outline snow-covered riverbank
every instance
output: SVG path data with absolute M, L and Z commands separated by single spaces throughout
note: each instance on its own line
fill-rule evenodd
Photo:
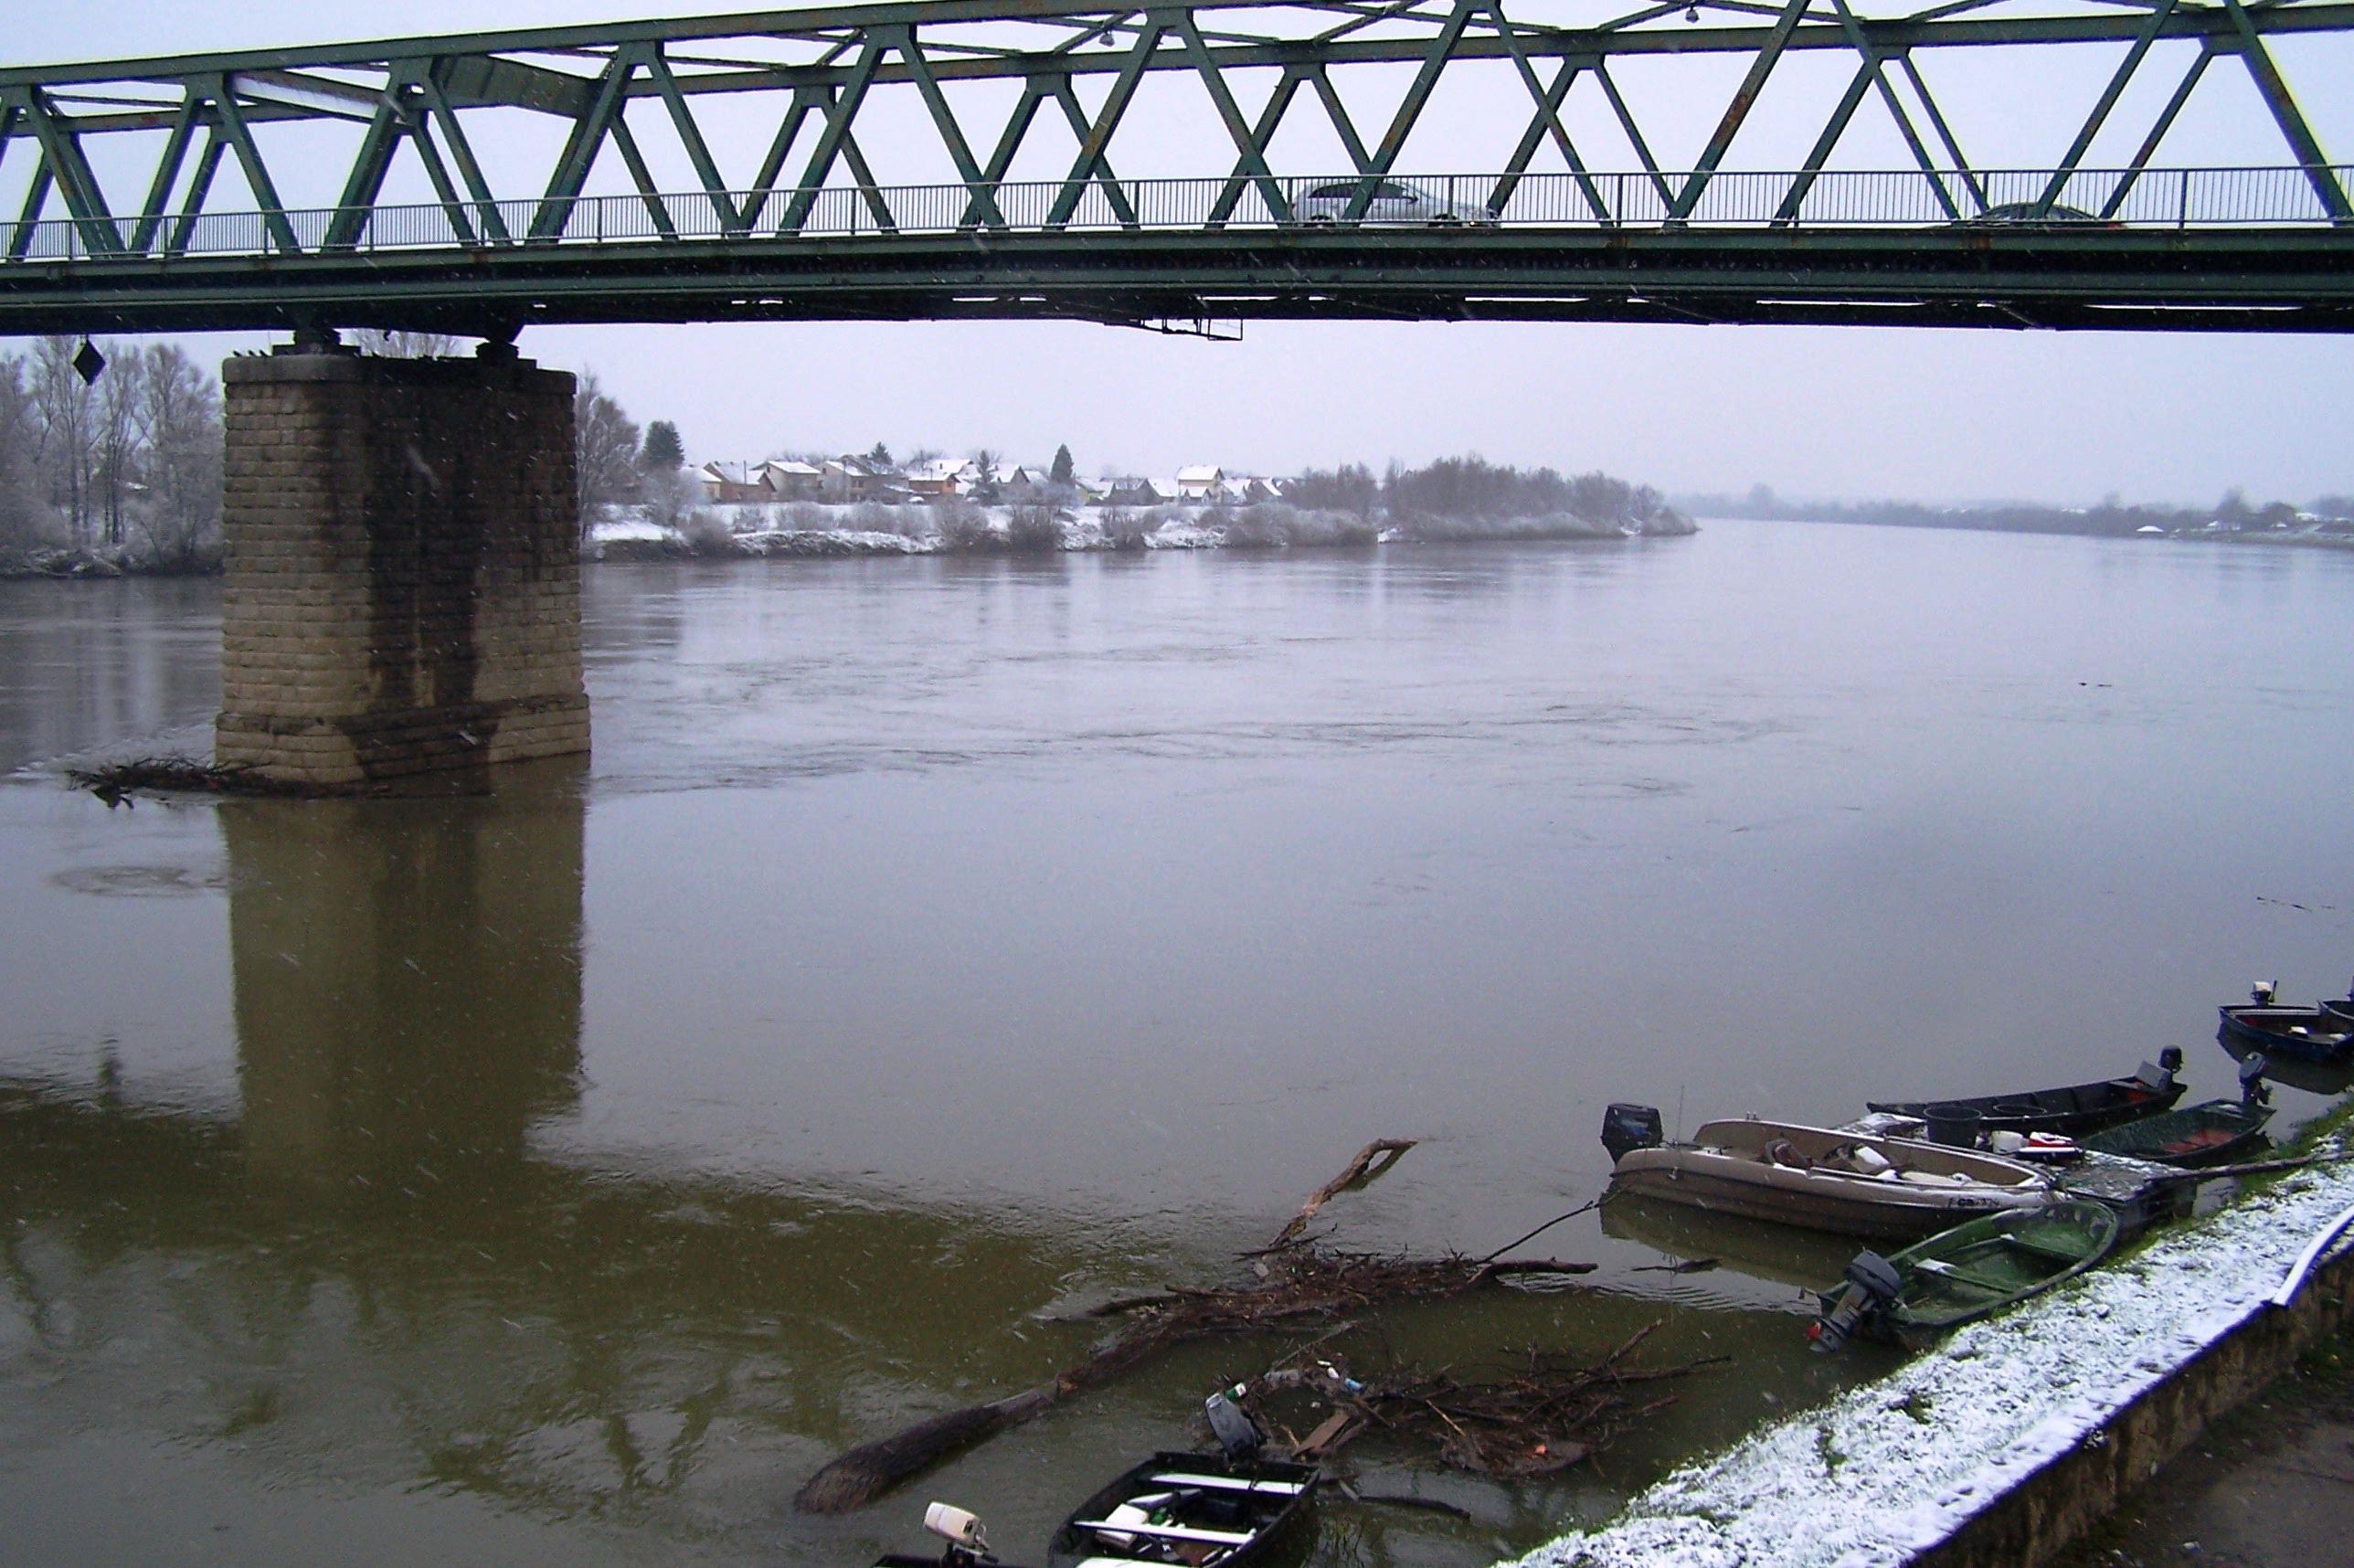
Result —
M 2203 1220 L 2178 1226 L 2141 1251 L 2009 1313 L 1971 1325 L 1886 1378 L 1769 1425 L 1719 1457 L 1677 1471 L 1636 1498 L 1615 1523 L 1566 1536 L 1522 1560 L 1523 1568 L 1896 1568 L 1950 1538 L 2050 1463 L 2102 1436 L 2124 1411 L 2273 1308 L 2268 1301 L 2309 1239 L 2354 1202 L 2354 1165 L 2323 1165 L 2301 1171 Z
M 733 518 L 718 508 L 699 513 L 682 524 L 659 524 L 636 508 L 621 509 L 589 530 L 589 558 L 619 560 L 684 557 L 846 556 L 948 553 L 996 554 L 1235 548 L 1286 548 L 1445 540 L 1617 539 L 1688 535 L 1697 531 L 1687 518 L 1594 522 L 1565 514 L 1542 517 L 1414 519 L 1400 521 L 1268 504 L 1244 508 L 1172 506 L 1137 512 L 1118 508 L 960 507 L 946 513 L 931 507 L 869 505 L 843 507 L 746 508 Z

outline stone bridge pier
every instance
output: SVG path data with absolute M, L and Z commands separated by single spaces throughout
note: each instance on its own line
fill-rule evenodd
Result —
M 216 727 L 216 762 L 278 780 L 335 788 L 588 751 L 589 727 L 580 649 L 578 530 L 574 473 L 573 376 L 539 368 L 504 344 L 487 344 L 474 359 L 366 358 L 329 339 L 225 362 L 223 705 Z

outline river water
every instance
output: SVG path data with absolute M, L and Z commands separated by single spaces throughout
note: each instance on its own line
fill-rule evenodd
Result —
M 1190 1442 L 1187 1414 L 1217 1382 L 1259 1370 L 1307 1335 L 1186 1348 L 842 1518 L 797 1516 L 790 1494 L 834 1452 L 1079 1361 L 1102 1330 L 1071 1315 L 1124 1291 L 1222 1280 L 1368 1138 L 1423 1139 L 1392 1171 L 1320 1217 L 1337 1245 L 1484 1253 L 1599 1191 L 1603 1104 L 1648 1101 L 1681 1126 L 1743 1111 L 1840 1121 L 1870 1097 L 1942 1096 L 2109 1075 L 2181 1043 L 2197 1096 L 2231 1092 L 2211 1010 L 2259 978 L 2335 995 L 2354 963 L 2354 554 L 1784 524 L 1714 524 L 1691 540 L 1306 553 L 592 567 L 585 598 L 594 764 L 526 769 L 488 798 L 106 807 L 63 786 L 66 761 L 202 747 L 217 696 L 217 589 L 206 583 L 0 584 L 0 1557 L 12 1561 L 855 1564 L 918 1542 L 926 1496 L 980 1510 L 1002 1551 L 1034 1561 L 1051 1522 L 1136 1454 Z M 1725 1355 L 1590 1466 L 1519 1487 L 1416 1471 L 1364 1448 L 1365 1489 L 1446 1499 L 1470 1514 L 1328 1507 L 1315 1563 L 1454 1567 L 1531 1547 L 1687 1456 L 1883 1363 L 1807 1355 L 1798 1286 L 1835 1277 L 1849 1248 L 1614 1213 L 1563 1224 L 1529 1251 L 1601 1266 L 1581 1283 L 1363 1315 L 1334 1344 L 1356 1361 L 1496 1364 L 1532 1347 L 1596 1355 L 1657 1321 L 1646 1355 Z

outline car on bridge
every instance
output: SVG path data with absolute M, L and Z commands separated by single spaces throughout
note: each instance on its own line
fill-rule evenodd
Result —
M 1494 226 L 1497 215 L 1485 206 L 1460 202 L 1410 182 L 1384 178 L 1372 181 L 1372 193 L 1360 217 L 1352 220 L 1348 216 L 1352 206 L 1364 191 L 1369 181 L 1363 179 L 1330 182 L 1313 186 L 1295 202 L 1299 220 L 1320 228 L 1351 221 L 1370 225 L 1407 225 L 1435 227 Z

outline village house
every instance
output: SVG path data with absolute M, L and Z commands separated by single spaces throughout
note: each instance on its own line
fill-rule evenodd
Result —
M 701 466 L 695 476 L 703 489 L 705 502 L 716 504 L 740 504 L 767 503 L 777 498 L 763 469 L 751 467 L 746 464 L 708 461 Z
M 964 493 L 978 476 L 979 470 L 967 460 L 949 458 L 934 458 L 914 465 L 904 475 L 905 487 L 921 500 L 930 502 L 957 496 Z
M 1217 499 L 1225 477 L 1222 469 L 1215 466 L 1192 466 L 1179 469 L 1175 482 L 1180 495 L 1186 501 L 1201 502 Z
M 805 502 L 818 499 L 823 488 L 823 472 L 817 465 L 794 461 L 771 460 L 760 465 L 761 473 L 776 499 L 788 502 Z
M 822 489 L 825 501 L 838 503 L 891 500 L 905 493 L 899 474 L 859 456 L 846 455 L 826 461 L 822 466 Z
M 1104 504 L 1129 507 L 1150 507 L 1174 503 L 1180 499 L 1176 481 L 1131 476 L 1121 476 L 1104 480 Z

